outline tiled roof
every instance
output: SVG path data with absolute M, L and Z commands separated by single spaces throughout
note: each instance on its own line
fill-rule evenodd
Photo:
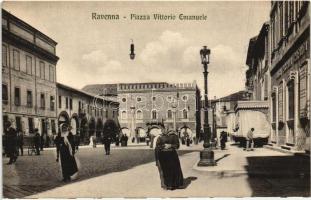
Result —
M 117 96 L 117 84 L 91 84 L 83 87 L 82 90 L 95 95 L 112 96 Z

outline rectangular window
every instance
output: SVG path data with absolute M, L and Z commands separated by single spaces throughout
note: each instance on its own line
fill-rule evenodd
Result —
M 58 104 L 59 106 L 57 107 L 62 108 L 62 97 L 60 96 L 58 96 Z
M 28 56 L 26 56 L 26 73 L 31 75 L 32 73 L 32 57 Z
M 66 97 L 66 108 L 67 110 L 69 106 L 68 97 Z
M 45 77 L 44 78 L 45 80 L 49 80 L 50 79 L 49 74 L 49 70 L 50 70 L 49 66 L 46 66 L 45 69 Z
M 105 117 L 108 118 L 108 110 L 106 110 L 105 113 Z
M 52 134 L 56 134 L 56 127 L 55 120 L 51 120 L 51 124 Z
M 28 121 L 29 133 L 34 133 L 34 127 L 33 118 L 28 118 Z
M 3 115 L 3 127 L 5 127 L 7 121 L 8 123 L 9 119 L 7 115 Z
M 13 50 L 13 68 L 17 70 L 20 70 L 20 55 L 19 51 L 15 50 Z
M 17 115 L 16 120 L 16 130 L 22 131 L 22 126 L 21 117 L 18 117 Z
M 73 102 L 71 97 L 70 99 L 70 110 L 74 109 L 73 108 Z
M 54 111 L 55 107 L 55 100 L 54 96 L 50 96 L 50 110 L 53 111 Z
M 289 120 L 293 120 L 294 118 L 295 111 L 295 107 L 294 102 L 295 102 L 294 89 L 294 82 L 293 80 L 289 82 L 288 87 L 288 118 Z
M 40 78 L 44 79 L 45 77 L 45 63 L 41 61 L 40 62 Z
M 8 104 L 8 86 L 4 84 L 2 84 L 2 100 L 3 104 Z
M 79 101 L 79 112 L 81 109 L 81 101 Z
M 278 110 L 279 120 L 282 121 L 283 121 L 283 84 L 282 82 L 279 86 L 278 93 Z
M 2 66 L 5 66 L 6 68 L 7 64 L 7 46 L 6 45 L 2 45 Z
M 33 106 L 32 102 L 33 98 L 32 95 L 32 91 L 28 90 L 27 91 L 27 107 L 32 107 Z
M 55 77 L 54 72 L 54 68 L 51 64 L 49 67 L 49 80 L 52 82 L 54 82 L 54 75 Z
M 20 98 L 20 88 L 15 87 L 14 100 L 16 106 L 20 106 L 21 103 Z
M 40 107 L 41 109 L 45 109 L 45 94 L 41 93 L 40 98 Z
M 275 93 L 272 97 L 272 122 L 276 122 L 276 96 Z

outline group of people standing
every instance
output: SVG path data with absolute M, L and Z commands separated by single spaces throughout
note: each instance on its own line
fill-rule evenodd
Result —
M 161 125 L 161 129 L 162 133 L 154 139 L 156 144 L 155 147 L 155 156 L 156 166 L 158 167 L 161 183 L 162 188 L 167 190 L 171 190 L 183 188 L 184 184 L 184 180 L 182 171 L 177 151 L 180 145 L 178 136 L 176 132 L 169 126 L 166 130 L 164 126 L 165 125 Z

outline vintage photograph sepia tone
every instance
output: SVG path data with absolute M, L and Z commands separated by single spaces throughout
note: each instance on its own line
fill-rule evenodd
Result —
M 2 198 L 57 198 L 151 198 L 268 197 L 310 197 L 310 105 L 311 87 L 310 34 L 310 1 L 290 1 L 81 1 L 4 1 L 1 8 L 2 32 L 2 89 L 1 93 L 2 191 Z

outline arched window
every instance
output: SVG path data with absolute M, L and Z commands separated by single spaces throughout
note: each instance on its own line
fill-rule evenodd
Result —
M 143 114 L 141 110 L 137 110 L 136 114 L 136 118 L 139 119 L 143 119 Z
M 127 119 L 127 115 L 126 111 L 122 111 L 121 115 L 121 119 Z
M 168 119 L 172 119 L 172 112 L 173 111 L 169 110 L 167 112 L 167 117 Z
M 183 118 L 186 119 L 188 118 L 188 114 L 186 109 L 184 109 L 183 112 Z
M 152 119 L 157 119 L 157 111 L 156 110 L 152 110 Z

